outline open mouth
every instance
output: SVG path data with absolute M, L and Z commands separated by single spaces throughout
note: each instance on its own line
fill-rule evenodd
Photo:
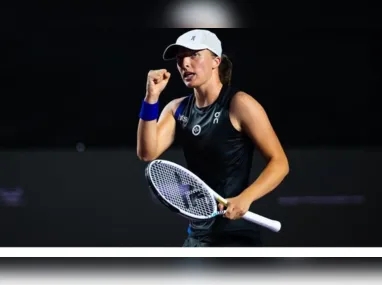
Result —
M 186 71 L 183 75 L 183 78 L 187 81 L 192 80 L 193 76 L 194 78 L 195 73 L 187 72 Z

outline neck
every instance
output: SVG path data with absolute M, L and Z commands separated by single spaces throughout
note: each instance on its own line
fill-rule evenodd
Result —
M 198 108 L 202 108 L 207 106 L 210 105 L 215 102 L 219 95 L 223 85 L 220 81 L 209 81 L 204 84 L 198 87 L 194 88 L 194 94 L 196 98 L 196 105 Z

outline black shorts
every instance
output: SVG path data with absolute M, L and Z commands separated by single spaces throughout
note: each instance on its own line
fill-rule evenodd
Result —
M 206 236 L 198 237 L 194 237 L 188 236 L 184 242 L 183 247 L 259 247 L 263 245 L 259 236 L 242 235 L 234 234 L 226 234 L 221 236 L 215 237 Z

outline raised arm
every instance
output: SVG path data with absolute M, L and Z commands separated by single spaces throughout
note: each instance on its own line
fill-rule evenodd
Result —
M 147 80 L 147 84 L 146 95 L 142 103 L 142 108 L 140 113 L 140 117 L 138 125 L 137 138 L 137 156 L 144 161 L 152 161 L 161 155 L 164 151 L 170 147 L 174 140 L 176 122 L 174 117 L 174 113 L 177 106 L 181 99 L 176 99 L 167 104 L 158 118 L 158 101 L 161 93 L 167 84 L 171 74 L 164 69 L 149 72 Z

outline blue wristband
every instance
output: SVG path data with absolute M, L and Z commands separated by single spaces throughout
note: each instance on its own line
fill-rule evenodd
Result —
M 147 121 L 155 120 L 158 118 L 159 110 L 159 104 L 158 102 L 153 104 L 148 103 L 143 100 L 139 116 L 142 120 Z

